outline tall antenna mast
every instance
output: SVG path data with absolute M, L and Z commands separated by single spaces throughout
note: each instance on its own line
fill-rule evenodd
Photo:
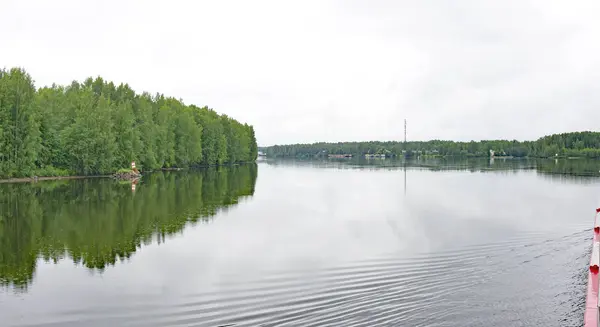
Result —
M 407 122 L 405 118 L 404 121 L 404 143 L 403 147 L 404 155 L 404 162 L 403 166 L 404 174 L 404 194 L 406 195 L 407 182 L 406 171 L 406 160 L 408 153 L 406 148 L 407 134 Z
M 407 136 L 407 122 L 405 118 L 404 121 L 404 142 L 406 146 Z

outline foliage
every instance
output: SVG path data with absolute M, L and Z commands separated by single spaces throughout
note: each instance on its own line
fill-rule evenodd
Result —
M 349 154 L 361 156 L 368 154 L 384 154 L 389 157 L 398 156 L 455 156 L 486 157 L 490 155 L 490 150 L 494 151 L 496 156 L 529 157 L 573 157 L 600 158 L 600 133 L 588 131 L 558 134 L 543 137 L 535 141 L 527 141 L 489 140 L 464 142 L 444 141 L 438 140 L 426 141 L 404 142 L 389 141 L 323 143 L 282 145 L 260 148 L 268 157 L 325 157 L 330 154 Z
M 36 169 L 35 172 L 35 176 L 56 177 L 60 177 L 73 175 L 73 174 L 70 170 L 56 168 L 52 166 L 44 166 L 46 167 Z
M 30 176 L 44 172 L 50 167 L 83 175 L 107 174 L 134 161 L 138 162 L 138 168 L 151 170 L 163 168 L 217 165 L 222 164 L 254 161 L 257 156 L 257 147 L 253 127 L 239 122 L 225 115 L 219 115 L 212 109 L 185 104 L 179 100 L 158 94 L 153 97 L 147 93 L 137 94 L 125 83 L 118 86 L 99 77 L 95 79 L 89 78 L 82 83 L 74 81 L 68 86 L 53 85 L 36 90 L 31 77 L 22 69 L 14 68 L 9 70 L 0 70 L 0 177 Z
M 40 146 L 40 130 L 35 108 L 35 91 L 31 77 L 22 70 L 18 69 L 12 69 L 8 71 L 0 70 L 0 170 L 6 176 L 10 177 L 18 175 L 30 176 L 35 168 L 35 163 Z

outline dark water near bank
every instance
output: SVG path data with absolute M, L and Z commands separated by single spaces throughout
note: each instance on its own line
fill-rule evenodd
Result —
M 581 326 L 594 211 L 600 202 L 600 161 L 431 160 L 406 163 L 378 159 L 344 161 L 268 161 L 253 165 L 185 172 L 169 172 L 147 175 L 133 192 L 130 184 L 98 179 L 0 185 L 0 326 L 539 326 Z

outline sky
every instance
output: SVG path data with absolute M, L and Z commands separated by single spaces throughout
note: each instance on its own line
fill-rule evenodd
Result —
M 160 1 L 3 0 L 0 4 L 0 67 L 23 67 L 31 74 L 38 87 L 54 83 L 65 84 L 91 76 L 128 84 L 136 91 L 158 92 L 181 99 L 187 104 L 204 105 L 254 126 L 259 145 L 298 143 L 381 140 L 403 140 L 405 118 L 408 122 L 408 140 L 450 139 L 455 140 L 508 139 L 531 140 L 552 133 L 599 129 L 600 117 L 600 2 L 596 0 L 505 0 L 499 1 L 463 0 L 319 0 L 285 1 L 278 0 Z

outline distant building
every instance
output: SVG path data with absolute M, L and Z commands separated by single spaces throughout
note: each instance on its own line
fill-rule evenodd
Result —
M 491 149 L 489 150 L 490 154 L 490 157 L 494 157 L 495 153 L 495 151 Z

